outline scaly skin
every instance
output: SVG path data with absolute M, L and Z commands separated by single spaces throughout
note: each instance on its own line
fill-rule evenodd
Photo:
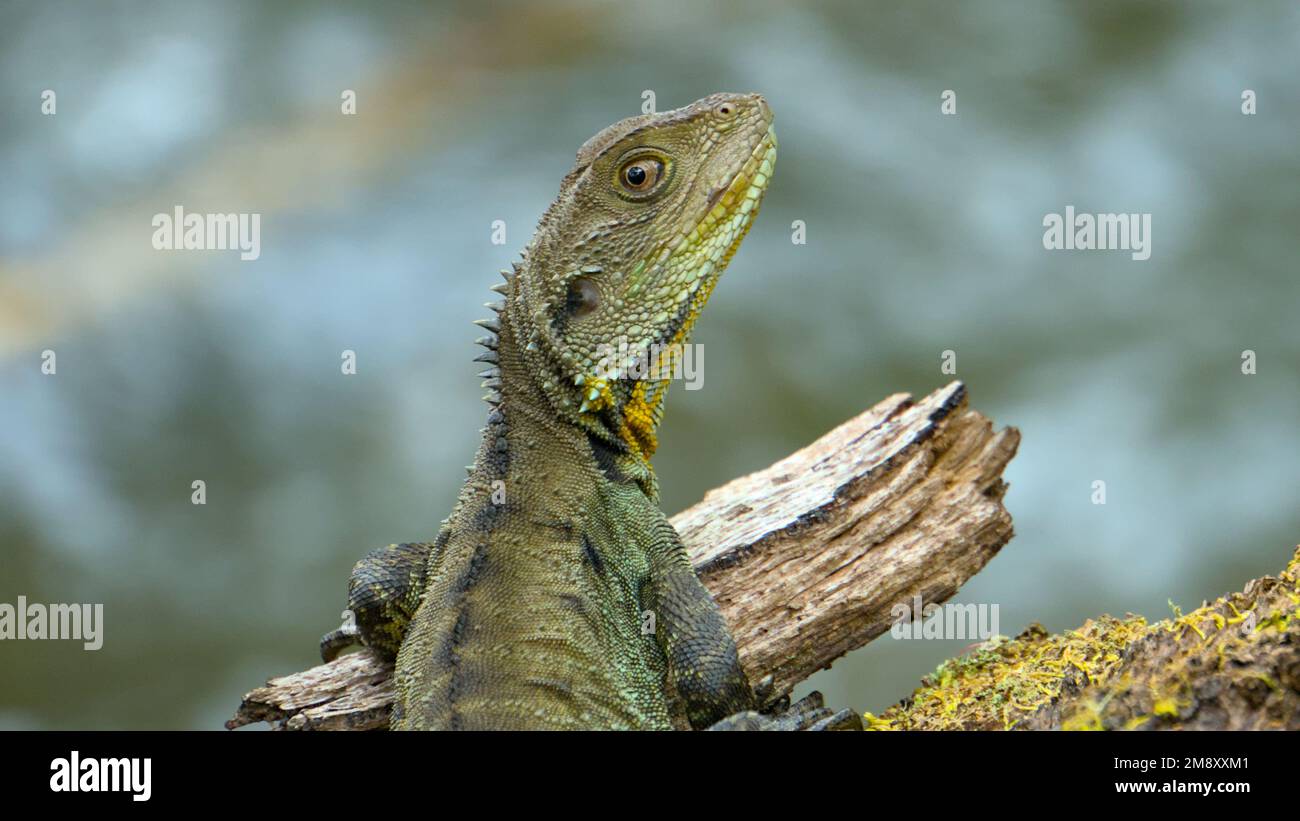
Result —
M 495 290 L 505 295 L 483 341 L 490 412 L 478 454 L 452 514 L 433 544 L 395 545 L 369 554 L 352 572 L 349 603 L 357 623 L 324 637 L 321 651 L 328 660 L 354 638 L 396 658 L 397 699 L 391 725 L 398 729 L 633 728 L 707 727 L 730 715 L 736 727 L 760 724 L 755 697 L 718 609 L 696 577 L 676 533 L 658 506 L 658 489 L 650 462 L 668 382 L 661 371 L 629 378 L 608 355 L 621 341 L 643 358 L 659 344 L 685 343 L 702 306 L 753 221 L 772 172 L 776 148 L 770 109 L 758 95 L 717 94 L 675 111 L 632 117 L 606 128 L 584 144 L 522 259 Z

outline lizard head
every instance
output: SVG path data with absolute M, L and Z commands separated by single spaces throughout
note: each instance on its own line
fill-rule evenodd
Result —
M 604 129 L 583 144 L 556 200 L 541 221 L 508 293 L 506 308 L 519 339 L 527 369 L 559 415 L 644 461 L 652 454 L 672 366 L 712 290 L 753 221 L 772 172 L 776 150 L 770 107 L 757 94 L 715 94 L 676 110 L 627 118 Z

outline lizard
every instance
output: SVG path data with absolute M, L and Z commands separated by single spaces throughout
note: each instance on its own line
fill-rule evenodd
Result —
M 756 694 L 739 662 L 736 645 L 714 601 L 695 574 L 682 543 L 660 508 L 652 461 L 672 362 L 756 216 L 773 172 L 777 146 L 771 108 L 758 94 L 714 94 L 679 109 L 630 117 L 605 128 L 585 142 L 519 261 L 504 272 L 481 345 L 488 415 L 477 455 L 453 510 L 434 541 L 391 545 L 368 554 L 352 569 L 345 625 L 321 638 L 322 657 L 329 662 L 350 644 L 361 643 L 396 661 L 392 729 L 640 729 L 765 727 L 763 686 Z M 828 716 L 807 703 L 801 726 Z

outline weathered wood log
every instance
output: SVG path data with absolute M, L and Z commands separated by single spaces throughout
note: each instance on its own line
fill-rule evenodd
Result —
M 1001 503 L 1006 487 L 1000 475 L 1015 453 L 1020 434 L 1012 427 L 995 432 L 989 420 L 967 407 L 965 386 L 955 381 L 916 403 L 906 394 L 893 395 L 776 464 L 709 492 L 704 499 L 672 520 L 735 635 L 742 661 L 753 681 L 771 673 L 777 693 L 787 693 L 797 683 L 885 631 L 892 622 L 890 608 L 920 595 L 925 602 L 941 603 L 987 563 L 1012 536 L 1012 519 Z M 300 673 L 276 678 L 247 695 L 228 728 L 266 720 L 287 729 L 376 729 L 385 727 L 392 698 L 391 666 L 365 650 Z

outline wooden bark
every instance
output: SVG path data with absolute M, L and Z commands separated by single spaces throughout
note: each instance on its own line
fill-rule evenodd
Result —
M 891 625 L 890 607 L 919 595 L 925 602 L 943 602 L 988 562 L 1012 536 L 1012 519 L 1001 503 L 1006 487 L 1000 475 L 1015 453 L 1020 434 L 1012 427 L 995 432 L 989 420 L 967 407 L 965 386 L 955 381 L 915 403 L 905 393 L 891 396 L 778 463 L 709 492 L 701 502 L 672 518 L 704 583 L 713 593 L 736 638 L 742 661 L 753 681 L 772 674 L 777 693 L 785 693 L 814 672 L 884 632 Z M 277 678 L 248 693 L 228 728 L 265 720 L 287 729 L 376 729 L 385 727 L 392 696 L 391 667 L 366 650 L 305 671 Z

